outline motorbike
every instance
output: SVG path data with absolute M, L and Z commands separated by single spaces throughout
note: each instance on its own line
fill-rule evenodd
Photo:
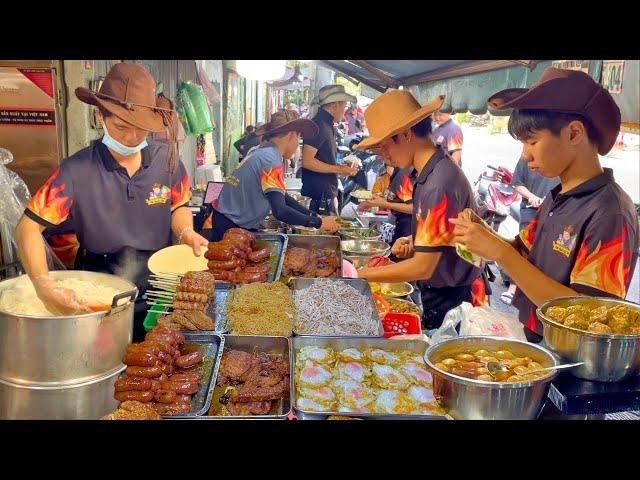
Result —
M 509 216 L 513 216 L 517 223 L 519 220 L 519 206 L 520 196 L 510 184 L 512 179 L 513 175 L 506 167 L 494 167 L 487 164 L 487 169 L 480 174 L 477 180 L 474 184 L 474 198 L 478 211 L 479 216 L 485 220 L 497 233 L 501 225 Z

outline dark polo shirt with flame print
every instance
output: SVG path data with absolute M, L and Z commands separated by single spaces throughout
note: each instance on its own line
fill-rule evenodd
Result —
M 553 188 L 541 206 L 535 219 L 515 238 L 523 250 L 528 253 L 528 260 L 548 276 L 580 293 L 587 295 L 625 298 L 638 257 L 639 239 L 638 217 L 630 197 L 615 183 L 612 170 L 605 168 L 603 173 L 591 179 L 568 192 L 560 193 L 561 185 Z M 535 315 L 536 306 L 518 289 L 511 304 L 518 308 L 520 321 L 529 329 L 541 335 L 544 328 Z
M 413 195 L 414 185 L 416 178 L 416 173 L 415 168 L 411 167 L 406 169 L 395 168 L 390 180 L 387 198 L 389 202 L 409 204 L 413 202 Z M 411 220 L 412 215 L 396 211 L 392 211 L 393 215 L 397 223 Z
M 413 205 L 413 234 L 415 250 L 419 252 L 442 252 L 441 257 L 431 278 L 423 282 L 430 287 L 436 288 L 472 285 L 481 274 L 481 270 L 458 256 L 453 243 L 453 225 L 447 219 L 456 217 L 465 208 L 474 208 L 471 186 L 463 172 L 450 158 L 440 145 L 437 150 L 419 175 L 414 188 Z
M 179 161 L 174 173 L 168 171 L 168 153 L 166 143 L 152 142 L 142 150 L 142 166 L 130 179 L 125 167 L 120 166 L 103 143 L 97 141 L 65 160 L 36 193 L 28 204 L 24 214 L 45 227 L 55 227 L 68 220 L 82 247 L 96 254 L 116 253 L 126 247 L 144 251 L 156 251 L 171 244 L 171 215 L 174 210 L 187 204 L 191 196 L 190 181 L 183 163 Z

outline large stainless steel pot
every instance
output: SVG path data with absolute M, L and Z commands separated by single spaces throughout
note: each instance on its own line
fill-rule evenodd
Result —
M 640 305 L 630 302 L 610 298 L 574 297 L 562 297 L 546 302 L 537 309 L 536 314 L 545 327 L 543 335 L 545 344 L 569 363 L 584 361 L 584 365 L 570 370 L 571 374 L 582 379 L 606 382 L 618 382 L 640 373 L 640 335 L 623 335 L 597 334 L 565 326 L 554 321 L 546 315 L 547 309 L 552 306 L 567 307 L 573 305 L 589 303 L 595 306 L 607 306 L 624 305 L 640 312 Z
M 64 384 L 76 384 L 95 380 L 120 367 L 127 345 L 131 341 L 135 299 L 137 295 L 137 288 L 131 282 L 112 275 L 85 271 L 55 271 L 50 274 L 55 278 L 76 278 L 111 287 L 123 293 L 115 296 L 111 310 L 75 316 L 55 317 L 24 316 L 11 314 L 0 310 L 0 379 L 13 384 L 40 387 L 58 387 Z M 25 276 L 0 282 L 0 293 L 5 289 L 10 288 L 18 281 L 25 281 Z
M 114 384 L 126 366 L 121 366 L 104 376 L 83 383 L 40 387 L 19 385 L 0 379 L 0 419 L 45 419 L 64 420 L 75 419 L 96 420 L 116 409 L 119 402 L 114 399 Z
M 463 336 L 438 343 L 429 347 L 426 352 L 424 358 L 433 376 L 433 388 L 435 396 L 454 419 L 482 420 L 537 419 L 546 400 L 551 381 L 558 373 L 551 372 L 542 377 L 527 382 L 489 382 L 469 379 L 440 370 L 434 365 L 447 357 L 466 351 L 475 351 L 481 349 L 497 350 L 506 349 L 518 356 L 529 356 L 545 367 L 556 365 L 557 361 L 552 353 L 537 345 L 521 341 L 491 336 Z

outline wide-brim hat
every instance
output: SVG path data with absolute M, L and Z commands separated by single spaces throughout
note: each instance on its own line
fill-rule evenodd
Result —
M 614 145 L 620 129 L 621 121 L 621 115 L 620 110 L 609 92 L 584 72 L 550 67 L 545 70 L 537 82 L 533 84 L 531 88 L 512 88 L 503 90 L 491 96 L 486 102 L 495 110 L 518 109 L 549 110 L 564 113 L 577 114 L 586 118 L 591 122 L 597 133 L 598 152 L 602 155 L 606 155 Z
M 344 86 L 336 84 L 326 85 L 320 89 L 317 98 L 317 104 L 321 106 L 331 103 L 343 101 L 357 103 L 357 98 L 354 96 L 346 92 Z
M 114 65 L 107 74 L 98 92 L 93 91 L 85 87 L 78 87 L 75 91 L 77 98 L 81 101 L 88 104 L 101 107 L 128 123 L 142 129 L 153 132 L 160 132 L 167 128 L 165 115 L 170 115 L 175 111 L 170 108 L 164 108 L 157 103 L 156 90 L 156 82 L 149 72 L 143 67 L 137 64 L 121 62 Z
M 376 146 L 386 139 L 410 128 L 426 118 L 441 107 L 446 95 L 440 95 L 422 107 L 409 91 L 401 90 L 389 90 L 374 100 L 365 111 L 365 119 L 370 135 L 355 146 L 356 150 L 366 150 Z
M 314 122 L 306 118 L 301 119 L 296 111 L 292 110 L 286 110 L 273 113 L 269 122 L 261 127 L 259 135 L 276 135 L 286 133 L 292 131 L 297 131 L 305 138 L 310 138 L 315 137 L 318 133 L 318 127 Z

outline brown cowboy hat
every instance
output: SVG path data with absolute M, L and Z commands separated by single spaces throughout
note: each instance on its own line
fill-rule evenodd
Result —
M 136 64 L 123 62 L 114 65 L 107 74 L 98 92 L 94 92 L 84 87 L 78 87 L 75 91 L 77 98 L 84 103 L 101 107 L 127 122 L 139 128 L 153 132 L 159 132 L 167 129 L 167 122 L 164 115 L 173 114 L 174 110 L 161 102 L 158 104 L 156 94 L 156 82 L 149 72 L 142 66 Z
M 432 100 L 424 106 L 420 105 L 410 92 L 403 90 L 389 90 L 374 100 L 367 108 L 365 112 L 365 120 L 371 135 L 356 145 L 355 150 L 366 150 L 376 146 L 389 137 L 397 134 L 408 129 L 427 117 L 440 108 L 444 102 L 445 96 L 441 95 Z
M 598 152 L 602 155 L 606 155 L 614 145 L 620 129 L 621 121 L 621 115 L 618 107 L 609 92 L 584 72 L 550 67 L 545 70 L 539 79 L 530 89 L 522 88 L 514 88 L 502 90 L 489 98 L 487 102 L 491 107 L 497 110 L 514 109 L 529 109 L 550 110 L 565 113 L 582 115 L 592 123 L 598 134 Z
M 256 129 L 256 133 L 260 135 L 276 135 L 293 131 L 297 131 L 305 138 L 315 137 L 318 133 L 318 127 L 314 122 L 308 119 L 301 119 L 296 111 L 292 110 L 286 110 L 273 113 L 269 122 L 258 129 Z

